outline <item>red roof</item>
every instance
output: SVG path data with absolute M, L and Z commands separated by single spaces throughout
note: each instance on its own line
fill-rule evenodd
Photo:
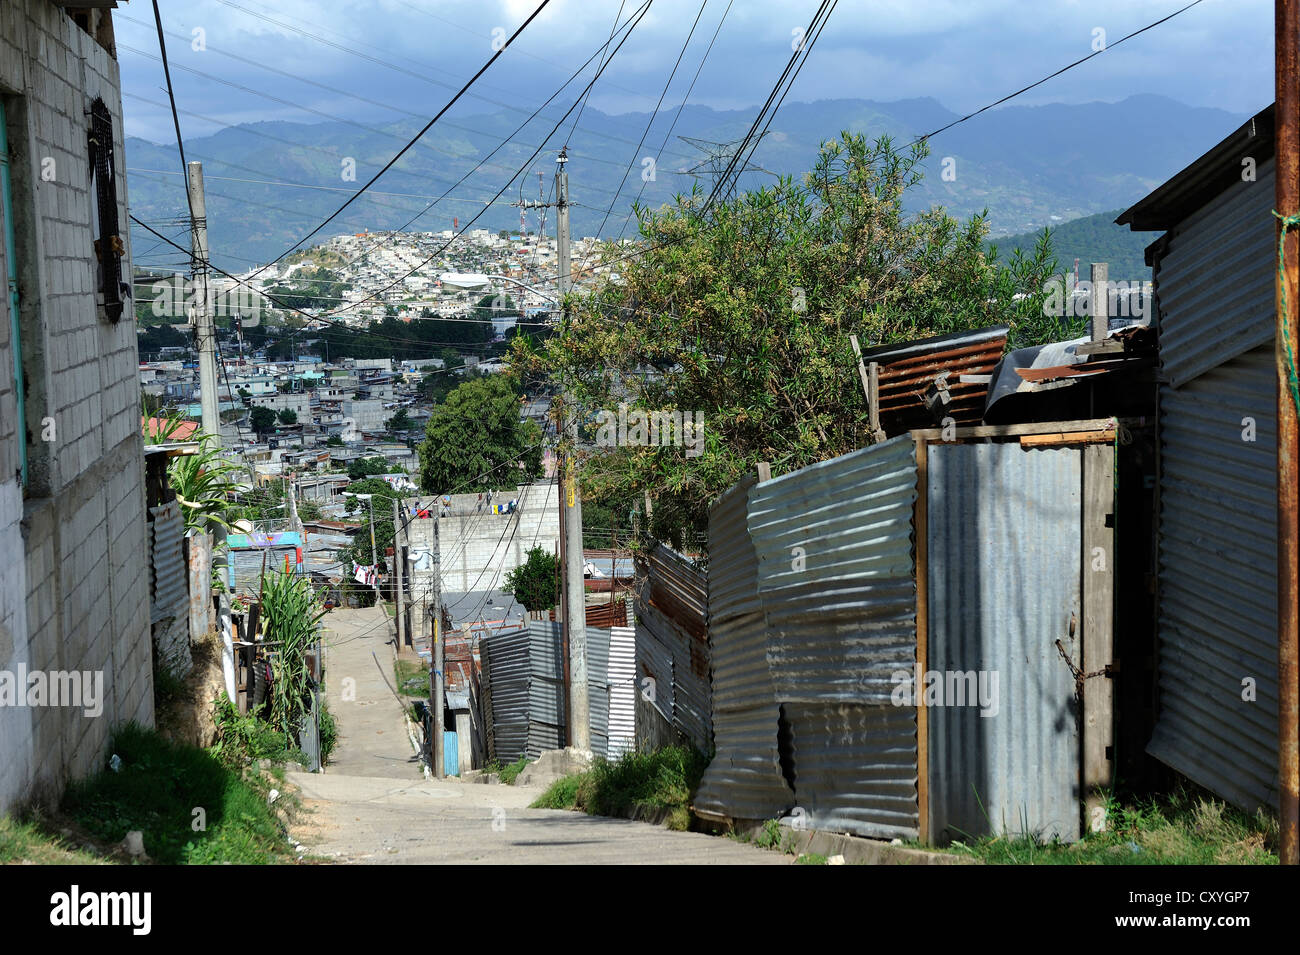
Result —
M 185 441 L 191 438 L 199 428 L 199 423 L 191 421 L 184 421 L 179 423 L 174 432 L 167 436 L 174 441 Z M 161 419 L 153 417 L 142 417 L 142 429 L 147 436 L 153 437 L 165 431 L 168 425 L 168 419 Z

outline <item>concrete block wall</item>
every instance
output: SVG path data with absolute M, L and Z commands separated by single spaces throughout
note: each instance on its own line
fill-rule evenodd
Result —
M 553 484 L 519 485 L 515 492 L 499 491 L 493 493 L 492 502 L 501 504 L 514 498 L 518 503 L 514 514 L 494 515 L 485 499 L 479 511 L 476 494 L 453 495 L 449 516 L 439 518 L 442 559 L 441 571 L 443 592 L 454 593 L 500 587 L 506 573 L 524 562 L 530 549 L 536 545 L 551 553 L 559 552 L 559 491 Z
M 149 576 L 136 339 L 130 299 L 119 323 L 106 321 L 95 306 L 96 275 L 87 138 L 90 103 L 101 97 L 113 116 L 119 230 L 124 243 L 129 243 L 124 144 L 118 63 L 61 8 L 46 0 L 6 0 L 0 4 L 0 94 L 4 97 L 13 163 L 16 249 L 20 296 L 20 348 L 27 389 L 26 430 L 31 436 L 27 487 L 15 478 L 23 435 L 13 400 L 12 347 L 7 296 L 0 306 L 0 584 L 0 668 L 102 673 L 102 715 L 90 717 L 81 706 L 23 707 L 0 713 L 0 812 L 27 800 L 53 802 L 70 780 L 102 768 L 113 728 L 130 720 L 153 725 L 153 695 Z M 124 279 L 130 275 L 129 249 L 122 262 Z

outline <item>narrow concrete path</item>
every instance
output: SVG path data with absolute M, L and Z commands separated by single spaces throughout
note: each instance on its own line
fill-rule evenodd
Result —
M 414 757 L 403 715 L 403 705 L 395 695 L 394 672 L 393 624 L 380 606 L 359 610 L 334 610 L 325 616 L 325 674 L 326 698 L 337 725 L 340 738 L 326 772 L 331 775 L 378 777 L 411 780 L 423 778 L 419 762 Z
M 326 698 L 338 724 L 339 740 L 332 762 L 323 774 L 291 773 L 289 778 L 300 790 L 306 811 L 293 833 L 312 853 L 344 864 L 790 864 L 790 857 L 714 836 L 674 832 L 648 824 L 568 812 L 527 808 L 542 788 L 462 783 L 457 780 L 426 781 L 412 751 L 400 703 L 393 692 L 393 626 L 380 607 L 363 610 L 333 611 L 326 617 Z

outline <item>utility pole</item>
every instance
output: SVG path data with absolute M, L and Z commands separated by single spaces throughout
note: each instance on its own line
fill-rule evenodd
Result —
M 201 418 L 202 428 L 219 448 L 221 440 L 215 326 L 209 295 L 209 259 L 204 182 L 201 161 L 192 161 L 186 166 L 190 207 L 192 262 L 191 298 L 194 303 L 193 319 L 198 347 Z M 217 625 L 222 635 L 221 662 L 227 695 L 236 700 L 234 647 L 228 596 L 223 592 L 216 597 Z M 211 527 L 213 540 L 212 555 L 212 568 L 220 579 L 227 580 L 227 558 L 219 555 L 225 539 L 224 527 L 214 523 Z
M 406 615 L 404 606 L 403 585 L 402 579 L 405 571 L 403 550 L 404 530 L 401 518 L 401 508 L 399 499 L 394 498 L 393 502 L 394 520 L 394 537 L 393 541 L 394 557 L 393 590 L 395 606 L 396 646 L 399 653 L 405 641 L 405 631 L 404 624 Z
M 1296 229 L 1277 220 L 1279 242 L 1284 240 L 1281 269 L 1275 280 L 1276 325 L 1275 356 L 1277 375 L 1277 496 L 1279 755 L 1279 861 L 1286 865 L 1300 865 L 1300 755 L 1297 751 L 1300 719 L 1298 645 L 1300 641 L 1300 611 L 1298 607 L 1297 576 L 1300 571 L 1298 515 L 1300 511 L 1300 459 L 1297 448 L 1297 413 L 1290 386 L 1290 360 L 1287 347 L 1295 354 L 1300 323 L 1296 319 L 1300 284 L 1297 280 L 1297 255 L 1300 244 Z M 1275 0 L 1275 212 L 1284 218 L 1300 215 L 1300 108 L 1300 0 Z
M 433 732 L 432 749 L 435 777 L 440 779 L 445 777 L 444 738 L 445 683 L 443 672 L 444 668 L 444 650 L 441 629 L 440 613 L 435 612 L 432 641 L 432 665 L 430 677 L 433 684 L 431 701 L 433 708 L 432 720 Z
M 193 318 L 199 353 L 199 379 L 202 428 L 220 444 L 220 427 L 215 327 L 214 318 L 210 310 L 208 287 L 210 273 L 203 172 L 201 161 L 190 161 L 187 166 L 192 234 L 192 300 L 194 304 Z
M 570 744 L 580 751 L 590 751 L 589 679 L 587 667 L 584 565 L 581 501 L 574 456 L 558 462 L 561 493 L 561 544 L 562 588 L 561 605 L 557 614 L 563 625 L 565 634 L 569 735 Z M 568 181 L 566 150 L 562 149 L 557 159 L 555 186 L 557 217 L 557 263 L 561 334 L 567 329 L 567 306 L 565 299 L 572 288 Z M 578 434 L 578 422 L 576 404 L 571 393 L 563 396 L 561 426 L 576 450 Z M 543 209 L 551 205 L 540 200 L 511 203 L 525 208 L 538 207 Z
M 578 428 L 577 408 L 570 392 L 562 407 L 566 432 L 575 449 L 564 463 L 563 476 L 564 499 L 561 506 L 565 514 L 564 533 L 564 582 L 565 622 L 570 664 L 569 718 L 572 729 L 572 746 L 581 751 L 591 751 L 586 630 L 584 564 L 581 499 L 575 463 Z M 557 161 L 556 182 L 558 280 L 561 305 L 561 335 L 567 330 L 568 309 L 566 299 L 572 288 L 567 160 L 566 152 L 562 149 Z

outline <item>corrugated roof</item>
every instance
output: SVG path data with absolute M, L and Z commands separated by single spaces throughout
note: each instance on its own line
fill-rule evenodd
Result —
M 1207 152 L 1147 196 L 1123 212 L 1116 220 L 1117 224 L 1130 226 L 1133 231 L 1162 231 L 1170 229 L 1187 215 L 1233 184 L 1242 182 L 1242 159 L 1250 156 L 1258 165 L 1273 157 L 1275 149 L 1274 136 L 1275 103 L 1265 108 Z
M 987 383 L 961 381 L 963 375 L 990 375 L 1005 351 L 1008 328 L 1003 325 L 989 328 L 921 339 L 901 344 L 876 346 L 863 350 L 863 361 L 879 363 L 880 421 L 886 434 L 896 435 L 908 430 L 933 427 L 945 417 L 952 417 L 957 424 L 972 424 L 981 422 L 988 387 Z M 949 401 L 940 414 L 932 414 L 924 404 L 926 390 L 945 372 Z

